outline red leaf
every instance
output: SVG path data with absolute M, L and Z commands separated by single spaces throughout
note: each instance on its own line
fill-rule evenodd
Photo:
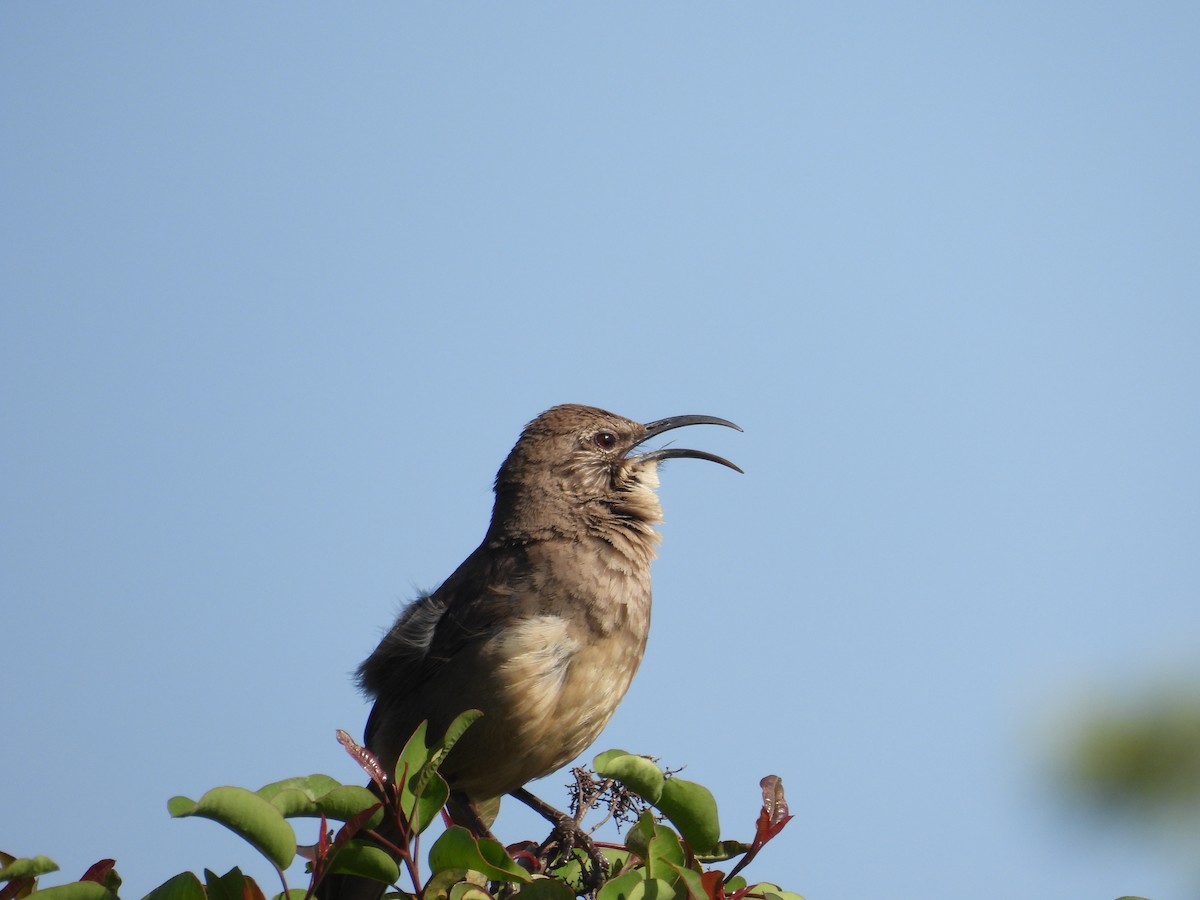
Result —
M 346 731 L 338 729 L 336 733 L 338 740 L 348 752 L 368 774 L 373 781 L 382 788 L 388 779 L 385 770 L 376 757 L 368 750 L 354 741 Z
M 725 896 L 724 881 L 724 875 L 721 871 L 715 870 L 711 870 L 701 873 L 701 879 L 706 892 L 711 900 L 724 900 Z
M 243 900 L 265 900 L 264 893 L 253 878 L 248 876 L 244 878 L 243 887 Z
M 36 879 L 35 878 L 18 878 L 10 880 L 0 888 L 0 900 L 11 900 L 31 891 Z
M 85 882 L 89 881 L 101 884 L 105 884 L 108 875 L 115 866 L 115 860 L 111 859 L 102 859 L 92 865 L 79 880 Z
M 760 780 L 760 786 L 762 790 L 763 807 L 767 812 L 772 826 L 790 815 L 784 792 L 782 779 L 775 775 L 768 775 Z

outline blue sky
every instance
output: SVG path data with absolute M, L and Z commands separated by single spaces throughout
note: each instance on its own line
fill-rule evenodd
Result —
M 684 460 L 663 469 L 665 523 L 649 654 L 627 700 L 597 745 L 655 754 L 715 790 L 728 836 L 749 835 L 762 774 L 782 774 L 797 819 L 750 871 L 818 900 L 892 895 L 937 898 L 1180 896 L 1187 872 L 1155 836 L 1081 821 L 1058 804 L 1043 765 L 1082 705 L 1195 671 L 1200 618 L 1200 306 L 1200 14 L 1193 4 L 387 4 L 4 4 L 0 9 L 1 394 L 0 565 L 6 652 L 3 850 L 54 856 L 72 878 L 97 858 L 114 855 L 134 899 L 181 869 L 265 868 L 216 824 L 167 818 L 168 797 L 318 771 L 358 780 L 333 731 L 360 731 L 368 710 L 349 679 L 405 598 L 438 584 L 483 536 L 495 470 L 526 421 L 555 402 L 590 402 L 643 421 L 693 411 L 731 418 L 746 430 L 690 429 L 687 443 L 735 459 L 746 476 Z M 501 837 L 531 837 L 533 820 L 507 811 Z M 552 802 L 565 796 L 555 776 L 535 787 Z

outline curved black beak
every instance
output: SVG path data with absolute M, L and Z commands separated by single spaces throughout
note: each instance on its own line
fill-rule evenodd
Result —
M 725 419 L 706 415 L 683 415 L 658 420 L 644 425 L 645 431 L 635 447 L 656 436 L 670 430 L 690 425 L 705 424 L 719 425 L 743 431 L 738 425 Z M 664 448 L 637 455 L 639 460 L 648 461 L 660 461 L 671 458 L 693 458 L 711 461 L 728 467 L 742 474 L 742 469 L 727 459 L 704 451 L 682 448 Z

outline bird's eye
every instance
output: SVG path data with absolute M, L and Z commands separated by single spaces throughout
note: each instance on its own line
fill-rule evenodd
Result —
M 599 431 L 593 437 L 593 441 L 597 447 L 603 450 L 611 450 L 617 443 L 617 437 L 612 431 Z

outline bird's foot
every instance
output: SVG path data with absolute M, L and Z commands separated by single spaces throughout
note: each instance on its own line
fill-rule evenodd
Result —
M 587 857 L 589 865 L 581 865 L 580 879 L 583 891 L 590 894 L 599 889 L 605 882 L 609 869 L 608 861 L 600 852 L 590 834 L 577 819 L 554 808 L 523 788 L 513 792 L 513 796 L 525 803 L 553 824 L 553 831 L 538 848 L 537 856 L 543 867 L 547 867 L 553 862 L 567 862 L 577 848 Z
M 563 815 L 560 821 L 556 823 L 550 835 L 538 849 L 538 856 L 547 866 L 554 862 L 565 862 L 572 858 L 575 850 L 580 850 L 587 857 L 588 865 L 580 865 L 580 883 L 585 893 L 591 893 L 597 890 L 605 883 L 609 869 L 608 861 L 601 853 L 589 833 L 571 817 Z

